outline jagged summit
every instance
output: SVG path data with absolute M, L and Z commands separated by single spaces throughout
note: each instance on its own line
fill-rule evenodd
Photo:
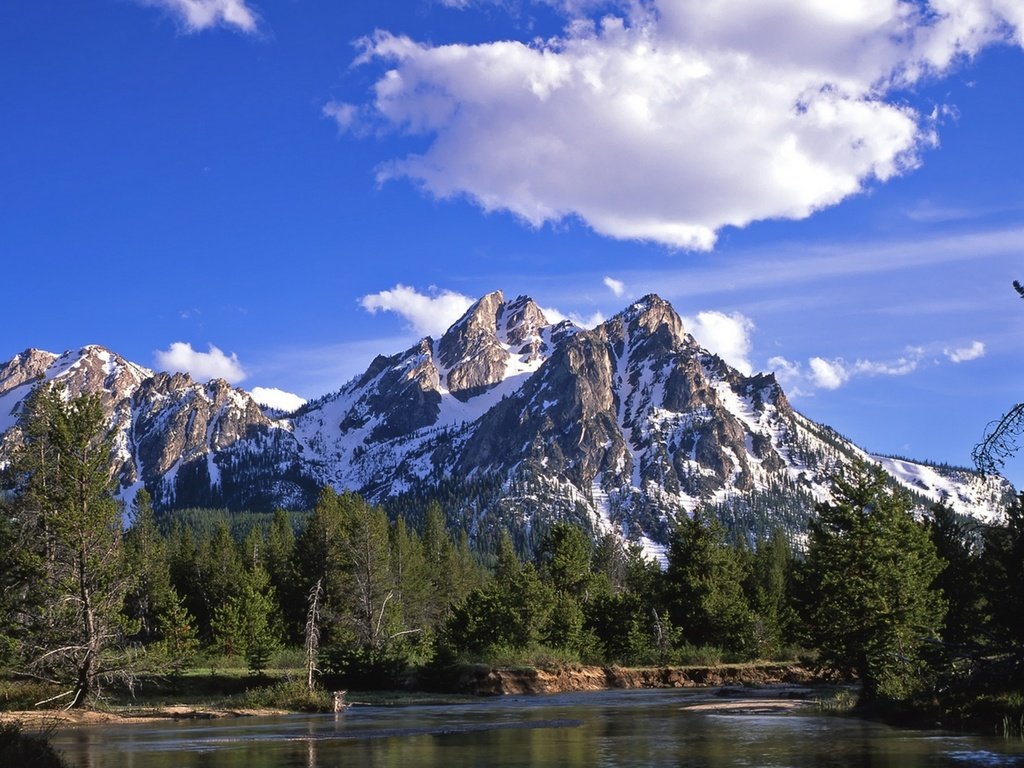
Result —
M 868 455 L 844 438 L 794 411 L 773 374 L 743 375 L 690 337 L 673 307 L 657 295 L 647 295 L 596 327 L 585 331 L 566 321 L 552 325 L 532 298 L 493 292 L 481 298 L 438 339 L 426 337 L 403 352 L 377 356 L 361 376 L 285 418 L 263 410 L 248 393 L 219 380 L 199 384 L 183 373 L 156 373 L 95 345 L 58 355 L 30 348 L 0 367 L 0 463 L 19 439 L 17 420 L 25 397 L 37 379 L 61 379 L 70 393 L 99 392 L 114 432 L 118 475 L 126 501 L 144 485 L 160 507 L 217 506 L 256 509 L 309 507 L 323 485 L 359 491 L 376 500 L 417 505 L 443 492 L 450 518 L 480 537 L 497 527 L 516 528 L 526 538 L 552 518 L 568 519 L 657 548 L 676 516 L 709 506 L 736 532 L 758 536 L 778 526 L 801 530 L 816 501 L 826 498 L 832 470 Z M 997 515 L 1014 492 L 1007 482 L 988 480 L 966 470 L 949 470 L 881 459 L 883 466 L 925 504 L 942 498 L 962 512 L 988 518 Z

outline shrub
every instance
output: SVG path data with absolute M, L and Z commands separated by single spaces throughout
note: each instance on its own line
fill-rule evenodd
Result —
M 308 689 L 304 680 L 295 679 L 282 681 L 272 685 L 248 689 L 243 698 L 245 705 L 252 708 L 272 708 L 310 712 L 324 712 L 333 710 L 333 698 L 319 686 L 315 686 L 313 692 Z
M 47 732 L 25 733 L 21 722 L 0 723 L 0 766 L 31 766 L 35 768 L 68 768 L 68 765 L 49 742 L 49 738 Z

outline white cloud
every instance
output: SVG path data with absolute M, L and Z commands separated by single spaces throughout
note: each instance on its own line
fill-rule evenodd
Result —
M 694 317 L 682 317 L 684 328 L 704 347 L 717 355 L 745 375 L 750 375 L 754 370 L 749 358 L 752 347 L 750 333 L 756 328 L 752 320 L 738 312 L 727 314 L 716 311 L 701 311 Z
M 339 131 L 344 132 L 350 130 L 354 126 L 359 114 L 359 108 L 353 104 L 337 101 L 331 101 L 324 105 L 322 109 L 322 114 L 334 120 L 338 127 Z
M 211 343 L 208 352 L 200 352 L 193 349 L 190 343 L 182 342 L 173 342 L 167 350 L 157 351 L 155 355 L 157 367 L 168 372 L 184 371 L 190 373 L 196 380 L 204 381 L 215 378 L 221 378 L 233 384 L 243 381 L 247 375 L 240 363 L 236 354 L 227 355 Z
M 839 388 L 850 378 L 850 372 L 841 359 L 829 361 L 819 357 L 814 357 L 809 360 L 810 380 L 816 387 L 832 390 Z
M 294 394 L 277 388 L 255 387 L 249 391 L 252 397 L 258 404 L 287 413 L 294 411 L 306 403 L 305 399 Z
M 584 316 L 576 312 L 572 312 L 565 314 L 558 309 L 553 307 L 541 307 L 541 310 L 548 322 L 552 324 L 557 324 L 564 321 L 568 321 L 579 327 L 586 329 L 590 329 L 605 322 L 606 318 L 600 311 L 596 311 L 589 316 Z
M 396 129 L 432 138 L 424 152 L 397 159 L 379 168 L 379 180 L 409 177 L 438 199 L 466 195 L 486 210 L 508 210 L 535 226 L 577 215 L 598 233 L 621 239 L 651 240 L 683 248 L 711 249 L 721 227 L 772 218 L 801 218 L 917 166 L 922 149 L 936 145 L 934 120 L 905 105 L 897 90 L 1003 39 L 1024 42 L 1024 11 L 1019 0 L 867 0 L 851 3 L 810 0 L 623 1 L 601 4 L 578 0 L 551 1 L 570 21 L 563 36 L 545 41 L 431 45 L 381 31 L 363 41 L 359 61 L 384 63 L 369 110 Z M 461 7 L 471 3 L 447 0 L 446 5 Z
M 137 0 L 145 5 L 162 8 L 174 15 L 189 32 L 201 31 L 221 25 L 232 27 L 246 33 L 256 33 L 259 25 L 258 14 L 246 5 L 246 0 Z
M 853 369 L 857 374 L 874 375 L 889 375 L 900 376 L 909 374 L 917 369 L 925 353 L 923 347 L 908 347 L 903 355 L 893 361 L 885 362 L 858 360 Z
M 806 370 L 800 363 L 778 356 L 769 359 L 768 364 L 784 387 L 795 387 L 798 394 L 806 394 L 805 387 L 832 390 L 838 389 L 855 377 L 868 376 L 905 376 L 917 370 L 926 353 L 923 347 L 908 347 L 903 355 L 891 361 L 877 361 L 861 359 L 851 363 L 840 357 L 827 359 L 817 356 L 809 358 Z
M 608 276 L 604 276 L 603 281 L 604 285 L 617 297 L 623 296 L 625 289 L 625 285 L 623 281 Z
M 414 288 L 398 284 L 392 289 L 364 296 L 359 300 L 361 306 L 373 315 L 379 310 L 395 312 L 405 318 L 412 329 L 418 334 L 439 337 L 474 303 L 474 299 L 448 290 L 439 291 L 432 287 L 429 294 L 422 294 Z
M 958 348 L 945 350 L 945 354 L 952 362 L 957 363 L 978 359 L 984 356 L 987 348 L 983 342 L 975 340 L 967 347 Z

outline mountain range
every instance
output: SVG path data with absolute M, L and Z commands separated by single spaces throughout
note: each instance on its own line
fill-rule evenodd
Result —
M 505 527 L 527 536 L 555 517 L 580 522 L 595 532 L 613 531 L 656 552 L 665 542 L 674 516 L 708 506 L 734 531 L 757 537 L 777 526 L 801 531 L 816 502 L 828 498 L 829 476 L 858 459 L 876 461 L 923 506 L 941 500 L 961 513 L 983 519 L 997 518 L 1015 491 L 1006 480 L 968 470 L 867 454 L 837 432 L 794 411 L 773 374 L 744 375 L 695 342 L 671 305 L 649 294 L 592 330 L 565 321 L 551 324 L 534 301 L 522 295 L 508 302 L 499 290 L 482 297 L 438 339 L 427 337 L 401 353 L 376 356 L 365 372 L 337 390 L 286 414 L 260 406 L 248 392 L 217 379 L 202 384 L 184 373 L 154 372 L 97 345 L 59 355 L 31 348 L 0 366 L 0 464 L 20 438 L 18 420 L 30 390 L 38 380 L 61 382 L 69 394 L 98 393 L 113 432 L 115 469 L 121 496 L 128 503 L 140 487 L 146 486 L 158 508 L 209 506 L 256 510 L 311 507 L 323 486 L 352 490 L 399 510 L 420 508 L 431 499 L 441 499 L 451 522 L 478 538 Z

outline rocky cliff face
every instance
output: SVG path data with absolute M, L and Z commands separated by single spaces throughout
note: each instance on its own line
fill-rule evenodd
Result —
M 248 394 L 218 379 L 201 385 L 185 374 L 155 373 L 96 345 L 58 356 L 32 349 L 20 354 L 0 368 L 0 428 L 4 433 L 4 442 L 0 444 L 0 461 L 4 461 L 20 436 L 17 423 L 32 387 L 38 382 L 51 382 L 62 386 L 70 398 L 85 393 L 97 393 L 110 425 L 114 444 L 115 471 L 127 502 L 140 487 L 147 486 L 157 504 L 168 506 L 208 505 L 245 507 L 254 503 L 262 506 L 287 501 L 304 504 L 313 491 L 312 482 L 295 469 L 300 448 L 291 435 L 289 425 L 269 420 Z
M 816 501 L 827 497 L 830 472 L 866 455 L 847 440 L 795 412 L 772 375 L 744 376 L 695 343 L 668 302 L 649 295 L 594 329 L 582 330 L 567 322 L 552 325 L 531 298 L 506 299 L 499 291 L 483 297 L 439 339 L 426 338 L 399 354 L 377 357 L 360 377 L 285 419 L 270 419 L 247 393 L 218 380 L 200 384 L 184 374 L 153 373 L 97 346 L 59 356 L 30 349 L 0 367 L 0 460 L 18 439 L 17 419 L 25 397 L 37 380 L 60 381 L 71 395 L 98 391 L 115 433 L 115 459 L 126 501 L 143 485 L 161 506 L 223 505 L 238 508 L 309 507 L 322 485 L 360 491 L 377 501 L 411 498 L 420 505 L 440 488 L 464 506 L 448 511 L 478 536 L 497 526 L 535 530 L 551 517 L 569 518 L 598 531 L 613 531 L 657 550 L 674 518 L 705 504 L 740 534 L 761 535 L 777 525 L 801 530 Z M 995 516 L 1013 491 L 1005 481 L 985 480 L 966 470 L 947 470 L 883 458 L 882 465 L 924 503 L 945 498 L 961 511 L 985 517 Z

